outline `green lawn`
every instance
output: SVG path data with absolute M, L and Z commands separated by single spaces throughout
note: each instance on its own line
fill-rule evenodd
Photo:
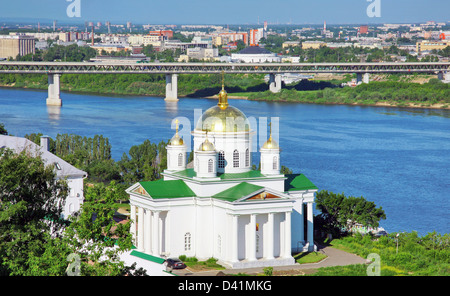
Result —
M 315 263 L 319 262 L 328 257 L 324 254 L 319 252 L 309 252 L 307 253 L 300 253 L 296 255 L 294 255 L 294 260 L 295 258 L 296 262 L 300 264 Z

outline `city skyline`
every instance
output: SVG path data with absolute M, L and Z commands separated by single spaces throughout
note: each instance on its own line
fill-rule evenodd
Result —
M 177 0 L 161 1 L 153 3 L 144 0 L 124 1 L 113 0 L 105 1 L 95 1 L 79 0 L 79 17 L 68 17 L 67 8 L 77 0 L 45 0 L 35 1 L 17 0 L 3 5 L 0 14 L 0 21 L 27 20 L 55 20 L 66 23 L 78 23 L 88 21 L 107 21 L 124 23 L 129 21 L 135 24 L 261 24 L 266 21 L 270 24 L 320 24 L 325 21 L 329 24 L 368 24 L 391 23 L 416 23 L 430 21 L 445 22 L 450 21 L 447 13 L 450 9 L 450 2 L 444 3 L 438 0 L 423 1 L 413 0 L 398 0 L 394 1 L 378 0 L 343 0 L 339 1 L 327 0 L 316 1 L 290 0 L 279 1 L 275 4 L 266 0 L 249 0 L 245 1 L 229 0 L 225 2 L 201 0 L 188 2 Z M 380 17 L 370 17 L 367 12 L 367 8 L 374 2 L 370 1 L 380 1 Z

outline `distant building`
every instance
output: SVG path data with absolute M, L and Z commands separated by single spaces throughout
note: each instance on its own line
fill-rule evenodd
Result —
M 282 48 L 285 49 L 283 48 L 294 47 L 299 47 L 300 45 L 300 41 L 287 41 L 282 43 Z
M 442 50 L 446 48 L 448 46 L 450 46 L 450 41 L 432 41 L 424 40 L 426 41 L 417 42 L 416 45 L 416 52 L 421 53 L 419 52 L 426 51 L 430 51 L 434 49 L 438 50 Z
M 23 56 L 31 53 L 35 54 L 35 41 L 34 37 L 27 36 L 23 35 L 10 35 L 8 36 L 0 36 L 0 58 L 6 59 L 9 58 L 16 58 L 19 54 L 19 56 Z
M 122 45 L 111 45 L 101 44 L 97 44 L 95 45 L 91 45 L 90 47 L 94 49 L 99 53 L 97 54 L 102 54 L 103 51 L 109 54 L 113 52 L 117 52 L 124 51 L 124 52 L 128 51 L 129 48 L 125 47 Z
M 154 36 L 163 36 L 169 39 L 173 38 L 173 31 L 171 30 L 160 30 L 156 31 L 151 31 L 150 30 L 149 35 Z
M 190 58 L 191 59 L 201 60 L 212 61 L 218 60 L 219 55 L 218 54 L 218 49 L 216 48 L 207 48 L 196 47 L 192 48 L 187 48 L 186 53 L 185 55 L 181 55 L 179 59 L 177 60 L 180 62 L 188 62 Z
M 281 57 L 278 57 L 277 54 L 265 49 L 258 46 L 251 46 L 246 48 L 245 48 L 238 53 L 233 53 L 231 56 L 231 60 L 234 62 L 254 63 L 277 62 L 281 62 Z
M 84 180 L 87 176 L 87 173 L 71 165 L 59 157 L 48 151 L 49 147 L 49 138 L 45 136 L 41 137 L 41 143 L 38 145 L 31 141 L 25 138 L 10 136 L 0 135 L 0 148 L 8 148 L 12 150 L 16 153 L 20 153 L 25 151 L 35 158 L 39 154 L 45 165 L 53 168 L 56 175 L 56 179 L 66 180 L 69 188 L 69 192 L 65 202 L 62 214 L 65 219 L 76 211 L 80 210 L 80 208 L 84 200 L 83 188 Z
M 250 30 L 249 39 L 250 46 L 255 45 L 259 45 L 259 43 L 261 39 L 267 37 L 263 28 L 258 28 L 260 29 L 254 29 Z
M 359 32 L 361 34 L 368 34 L 368 26 L 366 25 L 362 25 L 361 27 L 360 25 Z
M 305 41 L 303 42 L 302 43 L 302 49 L 318 49 L 327 45 L 325 42 L 321 41 Z

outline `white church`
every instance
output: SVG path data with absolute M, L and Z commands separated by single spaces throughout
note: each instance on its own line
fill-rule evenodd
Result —
M 272 134 L 260 149 L 261 170 L 252 170 L 252 131 L 248 120 L 244 113 L 228 104 L 227 93 L 222 87 L 219 97 L 219 103 L 205 111 L 192 132 L 194 144 L 193 169 L 187 166 L 187 146 L 178 133 L 178 122 L 176 132 L 167 147 L 167 167 L 161 180 L 135 183 L 125 191 L 130 195 L 131 215 L 131 231 L 137 250 L 153 256 L 166 258 L 184 255 L 204 260 L 212 257 L 218 259 L 218 263 L 228 268 L 243 268 L 290 265 L 295 263 L 292 253 L 315 250 L 313 232 L 313 209 L 316 186 L 302 174 L 284 175 L 280 173 L 280 147 L 272 138 Z

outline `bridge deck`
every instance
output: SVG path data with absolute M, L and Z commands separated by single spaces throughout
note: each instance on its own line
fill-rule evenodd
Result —
M 450 70 L 450 62 L 410 63 L 396 62 L 384 63 L 142 63 L 118 62 L 114 63 L 108 62 L 16 62 L 0 61 L 0 73 L 11 73 L 64 74 L 87 74 L 102 73 L 119 74 L 123 73 L 148 74 L 215 74 L 223 72 L 228 73 L 259 73 L 263 74 L 292 73 L 407 73 L 411 72 L 430 73 L 446 72 Z

